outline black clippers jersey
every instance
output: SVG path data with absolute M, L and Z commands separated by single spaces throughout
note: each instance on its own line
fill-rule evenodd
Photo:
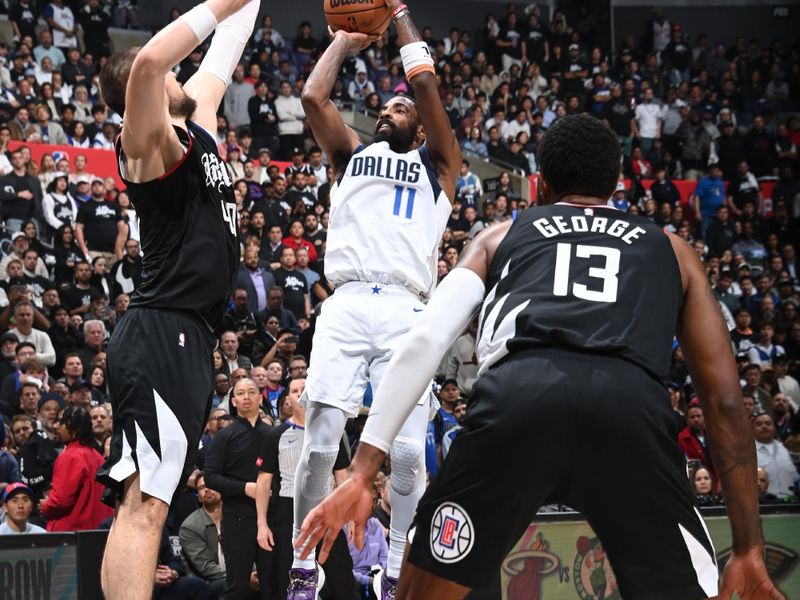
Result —
M 618 356 L 635 363 L 656 376 L 664 376 L 668 369 L 677 317 L 682 303 L 682 287 L 678 263 L 667 235 L 648 219 L 623 213 L 604 206 L 588 207 L 558 204 L 530 208 L 521 214 L 499 246 L 492 262 L 487 283 L 488 293 L 481 312 L 478 351 L 481 373 L 508 353 L 534 347 L 557 347 Z
M 121 175 L 140 220 L 141 244 L 143 255 L 142 282 L 132 296 L 131 305 L 192 312 L 201 316 L 212 329 L 220 325 L 239 263 L 239 244 L 237 236 L 237 209 L 227 168 L 218 155 L 216 143 L 202 127 L 187 120 L 188 133 L 176 125 L 175 130 L 181 142 L 187 149 L 185 156 L 172 170 L 160 178 L 144 183 L 133 183 L 124 179 L 121 139 L 117 140 L 116 149 Z

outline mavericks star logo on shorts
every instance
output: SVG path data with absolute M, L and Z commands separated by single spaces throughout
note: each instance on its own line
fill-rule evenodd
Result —
M 474 543 L 475 531 L 472 521 L 463 508 L 453 502 L 445 502 L 435 511 L 431 525 L 430 543 L 433 556 L 442 563 L 454 563 L 463 559 L 471 550 Z

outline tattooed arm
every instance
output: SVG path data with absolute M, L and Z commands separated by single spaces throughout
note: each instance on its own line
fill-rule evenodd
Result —
M 744 408 L 730 338 L 717 302 L 713 296 L 702 265 L 690 246 L 680 237 L 669 235 L 680 267 L 684 296 L 684 302 L 678 322 L 677 334 L 691 373 L 692 380 L 703 407 L 710 448 L 725 496 L 728 515 L 731 524 L 734 556 L 726 567 L 724 588 L 720 598 L 727 598 L 733 590 L 739 592 L 742 598 L 780 598 L 769 579 L 762 558 L 762 538 L 758 506 L 756 472 L 757 465 L 753 430 Z

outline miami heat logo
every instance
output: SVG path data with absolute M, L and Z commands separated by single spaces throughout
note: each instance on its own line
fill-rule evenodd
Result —
M 462 507 L 452 502 L 446 502 L 437 509 L 432 519 L 430 544 L 433 556 L 442 563 L 450 564 L 462 560 L 472 549 L 475 536 L 474 527 L 470 518 Z
M 549 551 L 549 545 L 541 532 L 535 532 L 535 526 L 531 526 L 520 544 L 520 550 L 509 555 L 505 560 L 502 567 L 505 574 L 509 576 L 509 581 L 506 591 L 507 600 L 542 600 L 542 586 L 544 578 L 557 570 L 560 564 L 560 558 Z

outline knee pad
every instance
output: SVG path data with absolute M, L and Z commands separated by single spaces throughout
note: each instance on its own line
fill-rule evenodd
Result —
M 392 489 L 399 494 L 405 496 L 411 494 L 416 487 L 419 473 L 419 464 L 424 451 L 423 445 L 414 439 L 397 437 L 391 447 L 391 458 L 392 470 L 391 481 Z
M 312 499 L 321 499 L 325 497 L 329 490 L 330 482 L 332 475 L 332 471 L 338 452 L 338 446 L 327 446 L 323 447 L 315 446 L 309 447 L 308 464 L 308 469 L 304 476 L 302 484 L 302 492 L 305 497 Z

